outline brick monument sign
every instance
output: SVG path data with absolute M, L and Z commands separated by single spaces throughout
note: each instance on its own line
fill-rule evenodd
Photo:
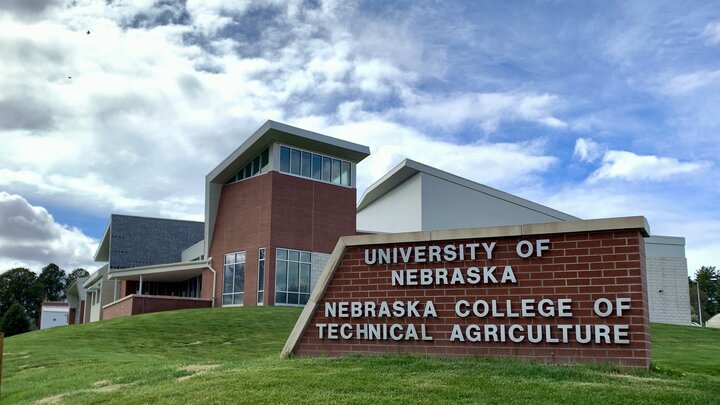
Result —
M 283 355 L 316 356 L 339 356 L 352 354 L 415 353 L 443 356 L 511 357 L 548 363 L 605 363 L 635 367 L 648 367 L 651 361 L 649 323 L 643 237 L 648 236 L 649 230 L 644 216 L 595 220 L 423 232 L 350 236 L 341 238 L 283 350 Z

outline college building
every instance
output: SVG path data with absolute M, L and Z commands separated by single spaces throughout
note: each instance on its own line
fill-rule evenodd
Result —
M 368 147 L 269 120 L 205 177 L 205 222 L 197 222 L 112 214 L 94 258 L 103 265 L 89 277 L 72 285 L 68 292 L 71 318 L 78 323 L 173 309 L 250 305 L 280 305 L 303 306 L 307 301 L 340 237 L 361 234 L 406 232 L 543 223 L 582 220 L 576 217 L 408 159 L 401 163 L 367 189 L 358 201 L 356 188 L 357 164 L 371 154 Z M 649 236 L 644 239 L 650 321 L 690 325 L 690 309 L 683 237 Z

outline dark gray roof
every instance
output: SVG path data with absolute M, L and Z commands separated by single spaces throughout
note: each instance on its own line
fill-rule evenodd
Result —
M 204 235 L 204 223 L 200 222 L 131 216 L 112 214 L 106 237 L 109 239 L 109 260 L 110 269 L 121 269 L 134 267 L 179 262 L 181 261 L 181 251 L 203 239 Z

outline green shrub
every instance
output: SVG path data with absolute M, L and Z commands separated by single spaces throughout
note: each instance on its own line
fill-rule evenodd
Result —
M 10 307 L 0 322 L 0 329 L 5 335 L 7 337 L 27 332 L 30 330 L 30 324 L 25 310 L 23 306 L 17 302 L 10 306 Z

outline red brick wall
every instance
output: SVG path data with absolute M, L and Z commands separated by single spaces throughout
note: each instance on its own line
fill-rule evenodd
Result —
M 128 297 L 128 298 L 119 300 L 103 308 L 102 312 L 103 314 L 103 319 L 107 320 L 119 317 L 129 316 L 134 314 L 132 310 L 133 306 L 133 297 Z
M 158 312 L 182 309 L 201 308 L 207 308 L 211 306 L 211 301 L 203 299 L 192 299 L 176 297 L 144 296 L 132 295 L 123 300 L 120 300 L 108 306 L 103 309 L 103 319 L 106 320 L 118 317 L 148 313 Z
M 212 296 L 213 282 L 213 274 L 210 269 L 204 269 L 201 275 L 200 298 L 205 298 L 212 299 L 213 295 Z M 218 272 L 217 277 L 221 276 L 219 275 L 220 271 L 213 266 L 214 269 Z M 215 281 L 217 284 L 218 277 Z
M 224 186 L 222 190 L 210 252 L 213 267 L 217 272 L 216 295 L 216 306 L 222 306 L 222 298 L 224 254 L 233 252 L 246 251 L 244 295 L 244 305 L 256 305 L 257 295 L 257 271 L 258 249 L 269 245 L 270 237 L 270 208 L 272 181 L 271 173 L 247 179 L 243 181 Z
M 356 214 L 355 209 L 356 189 L 329 184 L 298 177 L 273 172 L 272 203 L 272 227 L 271 242 L 267 252 L 265 289 L 266 303 L 274 304 L 275 281 L 274 265 L 276 248 L 285 248 L 312 252 L 331 253 L 340 237 L 356 234 Z
M 216 291 L 216 305 L 222 305 L 224 253 L 246 251 L 244 305 L 257 305 L 257 293 L 258 250 L 262 247 L 266 248 L 265 275 L 265 305 L 274 305 L 274 268 L 276 247 L 316 252 L 330 253 L 341 236 L 355 234 L 355 189 L 320 182 L 275 172 L 265 174 L 224 186 L 222 191 L 210 253 L 213 267 L 218 273 Z M 205 292 L 205 277 L 202 285 Z
M 364 253 L 366 246 L 348 247 L 345 254 L 295 351 L 299 355 L 343 355 L 359 353 L 425 353 L 444 356 L 465 355 L 488 357 L 513 357 L 551 363 L 613 363 L 618 365 L 648 367 L 650 360 L 650 343 L 643 240 L 640 232 L 632 230 L 560 234 L 545 236 L 493 238 L 476 242 L 497 242 L 493 260 L 485 260 L 484 254 L 476 261 L 424 264 L 364 265 Z M 453 324 L 465 325 L 486 323 L 497 324 L 629 324 L 629 344 L 587 343 L 573 342 L 574 332 L 570 332 L 570 343 L 531 343 L 526 340 L 521 343 L 449 342 Z M 496 266 L 500 269 L 506 265 L 511 265 L 518 283 L 433 286 L 391 286 L 391 269 L 446 268 Z M 455 314 L 455 303 L 459 300 L 512 300 L 513 309 L 520 312 L 520 299 L 545 299 L 571 298 L 573 318 L 481 318 L 471 315 L 463 319 Z M 426 324 L 433 341 L 354 340 L 331 340 L 318 338 L 317 323 L 373 323 Z M 438 318 L 324 318 L 325 301 L 393 301 L 434 301 Z M 593 303 L 600 298 L 616 299 L 631 298 L 631 309 L 622 316 L 602 318 L 593 313 Z M 523 240 L 550 239 L 550 249 L 541 258 L 520 259 L 515 250 L 516 243 Z M 448 243 L 440 241 L 414 244 L 382 245 L 376 247 L 444 245 Z M 465 240 L 453 244 L 473 242 Z
M 356 233 L 356 216 L 355 209 L 356 189 L 343 187 L 288 175 L 273 173 L 272 202 L 272 245 L 313 252 L 331 253 L 340 237 Z

